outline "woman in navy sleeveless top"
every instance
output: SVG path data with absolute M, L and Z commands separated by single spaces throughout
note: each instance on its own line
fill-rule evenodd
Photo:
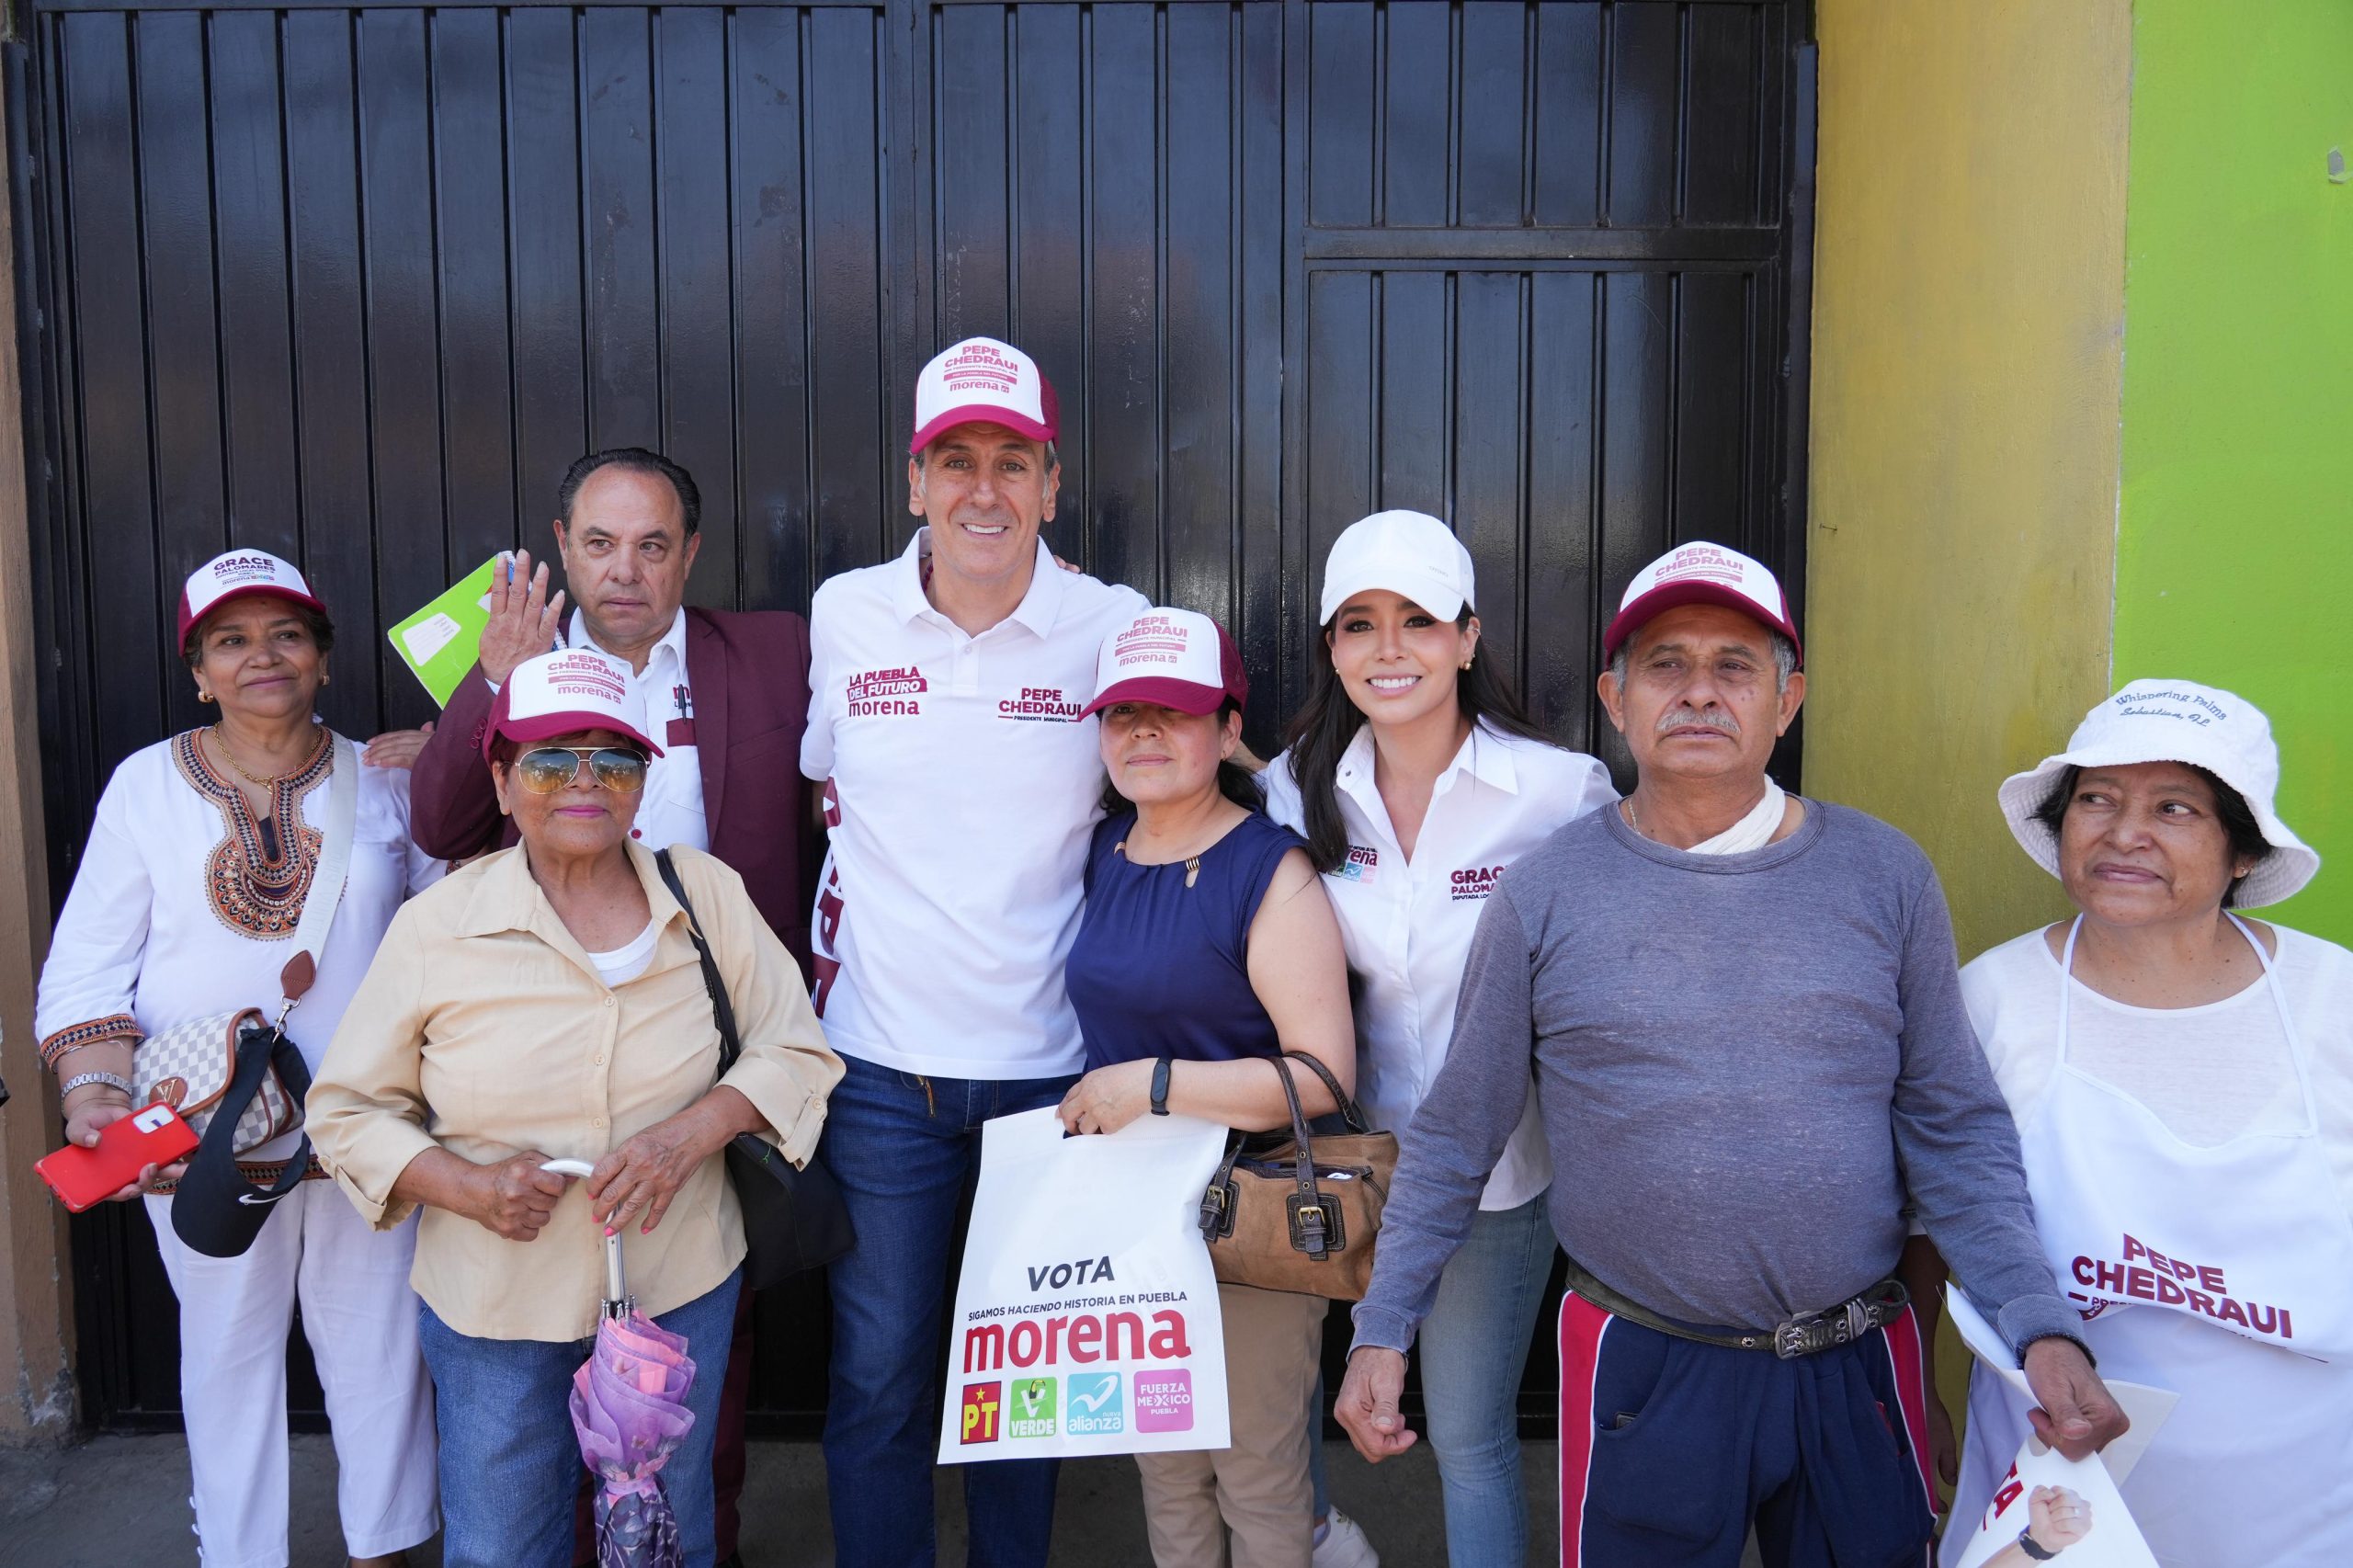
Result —
M 1083 1029 L 1089 1070 L 1065 1096 L 1059 1114 L 1073 1133 L 1113 1132 L 1144 1114 L 1181 1113 L 1254 1131 L 1289 1125 L 1288 1102 L 1276 1073 L 1291 1073 L 1307 1115 L 1336 1109 L 1329 1093 L 1304 1066 L 1280 1062 L 1286 1049 L 1314 1055 L 1345 1087 L 1354 1085 L 1355 1045 L 1339 927 L 1299 836 L 1265 817 L 1254 780 L 1233 762 L 1246 682 L 1232 642 L 1208 617 L 1174 609 L 1148 611 L 1106 642 L 1090 712 L 1098 712 L 1109 817 L 1097 829 L 1086 875 L 1086 901 L 1066 970 L 1067 989 Z M 1310 1410 L 1327 1304 L 1322 1298 L 1221 1284 L 1232 1447 L 1221 1451 L 1139 1455 L 1150 1540 L 1157 1568 L 1310 1568 L 1313 1537 Z

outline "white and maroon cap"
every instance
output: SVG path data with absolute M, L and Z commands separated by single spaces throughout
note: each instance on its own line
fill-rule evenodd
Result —
M 592 730 L 613 731 L 645 747 L 652 756 L 662 756 L 662 748 L 649 738 L 642 694 L 633 687 L 628 666 L 602 653 L 587 649 L 561 649 L 521 662 L 497 691 L 482 742 L 485 756 L 490 756 L 499 736 L 527 743 Z
M 178 614 L 178 639 L 184 653 L 194 629 L 212 609 L 233 598 L 250 596 L 275 597 L 325 613 L 325 606 L 313 592 L 302 574 L 291 563 L 260 550 L 234 550 L 217 556 L 190 574 L 185 584 Z
M 1217 622 L 1206 615 L 1179 608 L 1154 608 L 1142 612 L 1107 638 L 1098 655 L 1096 696 L 1081 711 L 1082 718 L 1114 704 L 1131 702 L 1160 706 L 1196 715 L 1214 712 L 1229 698 L 1240 704 L 1247 699 L 1248 683 L 1238 649 Z
M 911 456 L 920 451 L 945 430 L 961 423 L 984 422 L 1004 426 L 1030 439 L 1051 442 L 1058 435 L 1058 402 L 1053 389 L 1029 354 L 999 340 L 976 335 L 951 346 L 926 363 L 917 381 L 915 400 L 915 429 L 909 449 Z
M 1606 664 L 1641 626 L 1668 609 L 1693 604 L 1718 604 L 1749 615 L 1789 639 L 1802 666 L 1802 650 L 1785 595 L 1775 575 L 1765 565 L 1740 552 L 1711 542 L 1696 541 L 1676 547 L 1643 569 L 1627 586 L 1620 608 L 1604 633 L 1603 657 Z
M 1472 558 L 1454 532 L 1437 517 L 1412 510 L 1389 510 L 1365 517 L 1341 532 L 1326 556 L 1318 624 L 1327 626 L 1350 597 L 1374 588 L 1396 593 L 1440 620 L 1451 621 L 1474 602 L 1475 574 Z

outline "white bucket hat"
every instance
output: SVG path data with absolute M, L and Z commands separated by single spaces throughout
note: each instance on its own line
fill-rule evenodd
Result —
M 2004 780 L 1998 791 L 2001 809 L 2016 838 L 2034 861 L 2055 876 L 2059 874 L 2057 835 L 2035 815 L 2065 769 L 2172 760 L 2204 768 L 2243 796 L 2272 852 L 2240 881 L 2235 903 L 2243 907 L 2278 903 L 2303 887 L 2320 869 L 2321 858 L 2292 833 L 2277 814 L 2274 804 L 2279 772 L 2278 749 L 2264 712 L 2231 691 L 2181 680 L 2136 680 L 2092 709 L 2072 735 L 2066 750 Z

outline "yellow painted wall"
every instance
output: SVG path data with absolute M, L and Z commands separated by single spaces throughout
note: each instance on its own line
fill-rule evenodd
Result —
M 1804 774 L 1807 791 L 1880 814 L 1917 838 L 1938 864 L 1952 904 L 1964 959 L 2063 909 L 2059 889 L 2014 846 L 1994 803 L 1998 779 L 2052 752 L 2108 687 L 2119 475 L 2131 17 L 2127 0 L 1819 0 L 1821 79 L 1813 388 Z

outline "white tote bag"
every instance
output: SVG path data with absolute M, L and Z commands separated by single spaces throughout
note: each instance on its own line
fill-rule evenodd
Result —
M 939 1446 L 939 1463 L 1228 1448 L 1230 1441 L 1222 1325 L 1215 1277 L 1196 1221 L 1202 1195 L 1225 1149 L 1226 1129 L 1188 1116 L 1141 1117 L 1116 1134 L 1065 1137 L 1052 1107 L 989 1120 L 955 1308 Z

